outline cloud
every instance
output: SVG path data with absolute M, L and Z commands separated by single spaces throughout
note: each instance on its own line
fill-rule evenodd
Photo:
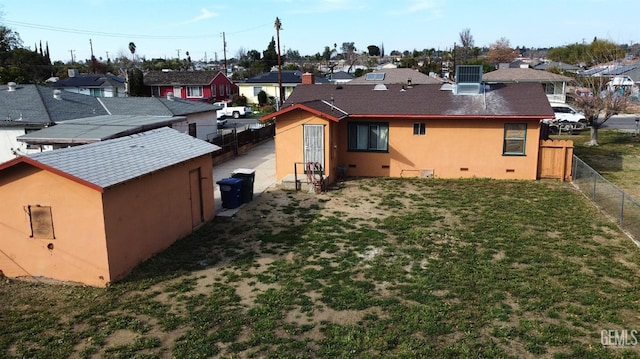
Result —
M 200 9 L 200 14 L 192 19 L 186 21 L 181 24 L 186 24 L 193 23 L 212 18 L 219 16 L 219 14 L 208 10 L 205 8 Z

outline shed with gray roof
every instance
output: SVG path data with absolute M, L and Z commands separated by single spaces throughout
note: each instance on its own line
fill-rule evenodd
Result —
M 103 287 L 124 277 L 137 265 L 215 217 L 213 171 L 211 153 L 219 149 L 217 146 L 165 127 L 115 139 L 19 157 L 0 165 L 0 197 L 4 199 L 0 211 L 3 224 L 0 228 L 0 269 L 7 277 L 42 277 Z

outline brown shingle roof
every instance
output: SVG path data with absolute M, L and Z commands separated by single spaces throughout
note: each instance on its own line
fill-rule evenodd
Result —
M 387 90 L 375 90 L 373 86 L 298 85 L 284 104 L 282 110 L 274 114 L 275 116 L 292 108 L 303 106 L 333 118 L 356 117 L 414 117 L 418 118 L 467 117 L 490 118 L 488 117 L 553 118 L 553 112 L 541 86 L 536 83 L 514 83 L 490 85 L 484 94 L 470 95 L 457 95 L 449 90 L 441 90 L 441 85 L 417 85 L 410 88 L 402 85 L 387 85 Z
M 483 74 L 483 82 L 499 82 L 503 83 L 514 82 L 556 82 L 560 81 L 569 82 L 573 79 L 569 77 L 542 70 L 537 70 L 529 68 L 503 68 Z
M 170 71 L 166 72 L 160 71 L 150 71 L 144 75 L 144 85 L 148 86 L 171 85 L 208 85 L 212 83 L 214 79 L 221 71 Z

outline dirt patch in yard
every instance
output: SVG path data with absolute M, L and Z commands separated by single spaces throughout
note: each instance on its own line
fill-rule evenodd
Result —
M 639 249 L 569 185 L 551 182 L 469 180 L 353 179 L 326 193 L 314 194 L 272 188 L 256 197 L 231 218 L 218 218 L 136 269 L 129 278 L 106 289 L 6 281 L 0 283 L 0 325 L 13 328 L 0 339 L 0 354 L 24 357 L 127 357 L 182 358 L 205 357 L 546 357 L 613 357 L 620 353 L 600 344 L 601 329 L 640 329 L 640 319 L 636 314 L 640 281 L 635 274 L 640 266 Z

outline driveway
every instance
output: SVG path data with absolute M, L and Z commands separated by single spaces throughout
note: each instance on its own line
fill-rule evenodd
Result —
M 234 170 L 241 168 L 255 170 L 254 189 L 254 197 L 259 195 L 268 188 L 275 185 L 276 181 L 275 166 L 275 161 L 274 140 L 272 139 L 255 147 L 244 154 L 239 155 L 228 161 L 214 165 L 213 172 L 214 184 L 215 211 L 217 216 L 233 216 L 242 206 L 235 209 L 226 209 L 222 207 L 222 200 L 220 186 L 216 183 L 225 178 L 231 177 Z

